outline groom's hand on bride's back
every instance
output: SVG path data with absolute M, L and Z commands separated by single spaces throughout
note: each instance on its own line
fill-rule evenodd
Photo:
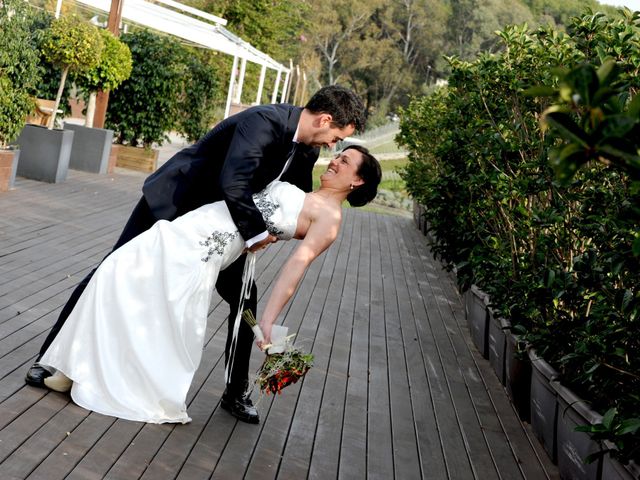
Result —
M 260 241 L 255 243 L 249 247 L 245 249 L 245 253 L 250 252 L 254 253 L 265 248 L 271 244 L 277 242 L 278 238 L 274 236 L 269 234 L 266 238 Z

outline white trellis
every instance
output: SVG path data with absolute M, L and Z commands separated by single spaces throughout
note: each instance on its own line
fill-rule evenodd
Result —
M 290 69 L 281 64 L 224 28 L 226 20 L 171 0 L 155 0 L 158 2 L 190 14 L 187 15 L 159 5 L 142 0 L 123 0 L 122 15 L 123 20 L 175 36 L 194 44 L 233 56 L 233 65 L 230 78 L 225 109 L 225 118 L 229 115 L 233 101 L 240 102 L 247 60 L 262 66 L 256 103 L 260 103 L 267 68 L 277 71 L 276 81 L 273 88 L 272 103 L 276 102 L 280 87 L 280 79 L 284 72 L 285 76 L 280 97 L 281 102 L 287 101 L 287 83 L 290 76 Z M 79 3 L 104 12 L 110 12 L 111 0 L 74 0 Z M 57 0 L 56 16 L 59 16 L 62 0 Z M 189 15 L 195 15 L 209 22 L 201 20 Z M 239 61 L 240 65 L 239 77 L 237 72 Z

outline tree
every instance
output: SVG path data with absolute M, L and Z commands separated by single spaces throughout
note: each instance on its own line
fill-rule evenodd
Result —
M 52 22 L 47 38 L 43 46 L 44 55 L 51 63 L 62 68 L 62 73 L 55 104 L 48 128 L 53 129 L 57 110 L 60 103 L 66 80 L 69 71 L 80 72 L 94 68 L 99 62 L 103 47 L 102 39 L 97 28 L 73 15 L 58 18 Z
M 111 93 L 106 121 L 107 128 L 113 129 L 118 142 L 136 146 L 141 143 L 146 147 L 151 147 L 153 143 L 161 144 L 167 138 L 165 133 L 175 129 L 178 123 L 180 103 L 186 67 L 183 62 L 184 54 L 183 47 L 175 40 L 169 37 L 162 37 L 145 30 L 141 30 L 133 33 L 123 34 L 120 39 L 131 49 L 133 65 L 131 76 Z
M 131 75 L 132 67 L 132 61 L 131 52 L 126 44 L 122 42 L 107 30 L 101 28 L 100 33 L 104 47 L 101 54 L 99 62 L 94 68 L 81 73 L 76 77 L 75 82 L 77 86 L 89 94 L 86 117 L 86 126 L 93 127 L 93 118 L 95 110 L 96 95 L 98 91 L 108 91 L 116 88 Z
M 32 25 L 34 21 L 33 13 L 29 6 L 20 0 L 4 0 L 0 6 L 0 149 L 15 138 L 23 126 L 27 115 L 34 109 L 33 97 L 41 74 L 38 68 L 38 55 L 32 47 L 34 41 Z

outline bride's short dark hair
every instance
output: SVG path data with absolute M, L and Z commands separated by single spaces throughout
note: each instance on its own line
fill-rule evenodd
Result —
M 379 162 L 374 156 L 370 154 L 368 149 L 359 145 L 350 145 L 343 149 L 343 151 L 354 149 L 361 153 L 362 157 L 362 161 L 356 174 L 365 182 L 348 194 L 347 199 L 351 206 L 357 207 L 365 205 L 374 199 L 377 194 L 377 188 L 381 180 L 382 173 Z

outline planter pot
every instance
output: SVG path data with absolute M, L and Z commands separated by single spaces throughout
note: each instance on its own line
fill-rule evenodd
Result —
M 11 150 L 7 149 L 8 150 L 0 150 L 0 192 L 6 192 L 14 186 L 20 152 L 20 150 L 15 149 Z
M 156 170 L 159 151 L 158 150 L 119 145 L 116 151 L 116 166 L 148 173 L 152 172 Z
M 103 174 L 107 173 L 111 148 L 113 137 L 113 131 L 105 129 L 93 128 L 72 124 L 65 124 L 63 129 L 74 131 L 74 137 L 69 164 L 70 168 L 94 173 Z
M 17 175 L 36 180 L 52 183 L 57 183 L 66 180 L 74 135 L 74 131 L 56 129 L 50 130 L 45 127 L 36 125 L 26 125 L 22 131 L 16 142 L 20 147 L 21 152 L 17 170 Z
M 608 454 L 605 454 L 602 459 L 602 480 L 636 480 L 640 478 L 640 467 L 632 461 L 628 465 L 623 465 Z M 608 442 L 604 441 L 607 448 L 611 448 Z
M 508 394 L 522 421 L 530 422 L 530 407 L 531 365 L 525 351 L 524 344 L 520 341 L 519 337 L 511 332 L 507 332 L 506 337 L 505 368 L 506 384 Z
M 593 424 L 601 422 L 602 418 L 598 413 L 590 409 L 583 400 L 578 397 L 570 390 L 554 380 L 552 387 L 557 391 L 558 405 L 557 432 L 557 445 L 558 467 L 561 478 L 568 480 L 598 480 L 601 459 L 590 464 L 584 463 L 584 458 L 601 450 L 598 443 L 592 440 L 587 433 L 574 431 L 576 426 Z M 609 478 L 601 476 L 604 480 Z
M 558 377 L 557 371 L 543 359 L 537 356 L 536 351 L 532 348 L 528 348 L 528 354 L 532 370 L 530 400 L 531 422 L 532 430 L 553 462 L 557 462 L 557 439 L 556 424 L 558 413 L 557 393 L 550 383 Z
M 506 370 L 505 366 L 506 350 L 506 338 L 511 326 L 509 321 L 505 319 L 496 317 L 492 308 L 488 308 L 488 313 L 489 317 L 488 324 L 488 346 L 489 360 L 495 373 L 502 385 L 506 385 Z
M 465 294 L 465 304 L 467 315 L 467 321 L 472 339 L 478 351 L 482 354 L 484 358 L 489 358 L 488 351 L 488 315 L 487 310 L 488 296 L 473 284 L 470 289 Z
M 415 200 L 413 200 L 413 214 L 414 222 L 417 228 L 421 231 L 422 231 L 422 227 L 423 217 L 422 213 L 423 211 L 423 207 Z

